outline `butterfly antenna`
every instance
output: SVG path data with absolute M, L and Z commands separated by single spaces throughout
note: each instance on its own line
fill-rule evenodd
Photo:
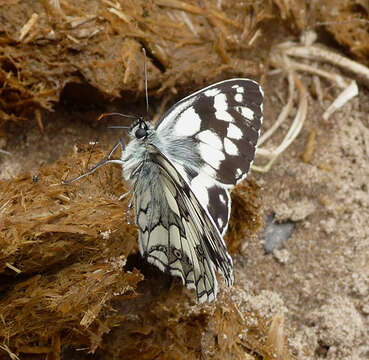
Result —
M 145 93 L 146 103 L 146 107 L 147 117 L 149 114 L 149 110 L 148 93 L 148 84 L 147 69 L 146 52 L 145 48 L 142 48 L 142 50 L 144 54 L 144 69 L 145 87 Z
M 131 127 L 129 126 L 122 126 L 116 125 L 118 126 L 108 126 L 109 129 L 128 129 Z
M 112 116 L 117 116 L 129 118 L 136 119 L 138 119 L 138 116 L 132 115 L 130 115 L 114 112 L 110 113 L 104 113 L 99 116 L 98 121 L 99 121 L 107 117 Z

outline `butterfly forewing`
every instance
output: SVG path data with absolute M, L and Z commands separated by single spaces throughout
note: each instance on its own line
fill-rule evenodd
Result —
M 186 180 L 203 207 L 207 209 L 223 236 L 227 228 L 230 214 L 231 202 L 227 188 L 231 187 L 246 177 L 253 160 L 263 118 L 262 114 L 263 106 L 263 91 L 257 83 L 248 79 L 231 79 L 212 85 L 185 98 L 173 106 L 162 118 L 157 125 L 156 129 L 161 141 L 160 148 L 173 163 L 181 174 Z
M 185 98 L 173 106 L 162 118 L 157 126 L 157 131 L 163 141 L 168 143 L 165 148 L 172 150 L 171 142 L 186 137 L 186 142 L 191 142 L 194 147 L 192 156 L 196 161 L 200 171 L 205 172 L 217 181 L 227 186 L 232 186 L 244 178 L 249 170 L 253 160 L 262 122 L 263 98 L 263 92 L 257 83 L 248 79 L 231 79 L 212 85 Z M 175 154 L 168 154 L 169 158 L 175 158 Z

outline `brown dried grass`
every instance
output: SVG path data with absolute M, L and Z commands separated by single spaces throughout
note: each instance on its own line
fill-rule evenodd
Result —
M 240 1 L 194 0 L 118 1 L 114 2 L 97 0 L 31 1 L 24 2 L 13 0 L 10 7 L 8 2 L 0 2 L 0 127 L 9 121 L 36 119 L 42 128 L 39 109 L 52 110 L 66 84 L 73 82 L 85 82 L 99 90 L 104 97 L 111 99 L 120 97 L 123 92 L 143 96 L 143 62 L 142 45 L 147 49 L 150 95 L 161 96 L 166 93 L 176 94 L 179 89 L 195 88 L 220 78 L 235 76 L 259 76 L 268 62 L 269 51 L 274 39 L 264 36 L 271 33 L 274 37 L 279 31 L 272 19 L 279 19 L 295 32 L 300 33 L 308 29 L 324 29 L 333 35 L 338 42 L 347 48 L 364 63 L 368 65 L 369 43 L 369 8 L 364 1 L 352 0 L 337 1 L 325 0 L 314 9 L 309 1 L 301 0 L 292 2 L 283 0 Z
M 78 345 L 82 343 L 92 349 L 97 347 L 103 334 L 107 332 L 121 320 L 109 305 L 112 298 L 129 299 L 138 295 L 135 292 L 138 282 L 144 278 L 137 269 L 127 273 L 123 268 L 127 257 L 137 249 L 136 238 L 136 229 L 122 221 L 126 204 L 122 203 L 114 192 L 124 190 L 119 177 L 119 170 L 112 168 L 100 172 L 99 176 L 81 183 L 79 187 L 61 185 L 61 180 L 68 167 L 66 160 L 54 166 L 41 168 L 37 183 L 28 175 L 7 182 L 3 182 L 0 187 L 1 208 L 0 223 L 0 271 L 1 281 L 0 318 L 3 325 L 0 329 L 0 341 L 9 345 L 19 353 L 52 353 L 61 351 L 53 347 L 54 339 L 59 339 L 57 343 Z M 104 183 L 112 184 L 116 187 L 107 187 Z
M 325 26 L 328 32 L 332 34 L 338 43 L 342 45 L 358 58 L 362 63 L 368 66 L 369 64 L 369 6 L 368 2 L 356 0 L 344 0 L 342 1 L 324 0 L 318 10 L 317 20 Z
M 304 0 L 293 1 L 281 0 L 273 0 L 279 10 L 281 17 L 291 29 L 300 34 L 307 30 L 323 30 L 333 36 L 338 43 L 346 48 L 359 60 L 367 66 L 369 63 L 369 5 L 367 1 L 355 0 L 344 0 L 340 1 L 332 0 L 325 0 L 317 2 L 313 2 Z
M 24 120 L 37 117 L 35 110 L 40 109 L 52 110 L 66 84 L 72 82 L 86 82 L 100 91 L 103 96 L 118 99 L 123 91 L 143 95 L 143 55 L 141 49 L 144 45 L 148 54 L 148 74 L 151 95 L 162 95 L 166 90 L 176 94 L 178 88 L 201 85 L 218 77 L 241 75 L 256 75 L 260 72 L 259 61 L 252 57 L 266 55 L 266 51 L 260 52 L 253 37 L 262 24 L 271 17 L 271 3 L 266 0 L 255 2 L 250 0 L 241 2 L 235 0 L 224 2 L 220 9 L 216 0 L 198 1 L 164 0 L 150 1 L 100 1 L 96 0 L 34 1 L 21 2 L 15 0 L 12 5 L 0 3 L 0 39 L 0 126 L 10 120 Z

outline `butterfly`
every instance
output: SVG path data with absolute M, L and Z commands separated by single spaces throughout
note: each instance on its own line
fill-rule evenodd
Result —
M 245 178 L 252 164 L 263 119 L 263 91 L 256 81 L 248 79 L 236 78 L 215 83 L 196 92 L 179 101 L 166 112 L 155 126 L 142 117 L 136 117 L 129 129 L 130 141 L 126 147 L 123 140 L 117 143 L 105 158 L 84 175 L 89 174 L 106 163 L 116 163 L 122 165 L 123 177 L 131 183 L 131 199 L 135 214 L 135 221 L 139 231 L 138 240 L 139 250 L 142 256 L 161 270 L 181 278 L 185 287 L 195 290 L 199 302 L 212 301 L 217 298 L 218 288 L 216 272 L 221 273 L 229 287 L 234 281 L 232 259 L 227 250 L 223 237 L 227 229 L 231 208 L 231 198 L 228 190 Z M 122 148 L 121 159 L 111 159 L 112 154 L 120 145 Z

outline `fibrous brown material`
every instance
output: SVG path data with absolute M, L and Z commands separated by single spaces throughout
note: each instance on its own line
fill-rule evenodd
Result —
M 231 220 L 227 231 L 226 238 L 228 241 L 228 248 L 231 253 L 238 253 L 245 239 L 255 235 L 261 229 L 264 224 L 262 218 L 260 215 L 261 208 L 260 189 L 258 185 L 253 181 L 248 181 L 237 186 L 236 190 L 232 194 L 232 199 Z M 247 221 L 242 221 L 243 219 Z
M 367 1 L 353 0 L 345 0 L 341 1 L 329 0 L 323 0 L 319 6 L 318 19 L 335 38 L 338 42 L 347 48 L 360 60 L 367 65 L 369 65 L 369 4 Z
M 345 47 L 363 63 L 369 65 L 369 3 L 364 0 L 346 0 L 338 1 L 334 0 L 312 1 L 300 0 L 296 1 L 278 0 L 273 0 L 280 12 L 280 17 L 285 21 L 287 25 L 300 33 L 309 30 L 317 30 L 323 29 L 332 35 L 339 44 Z
M 271 319 L 263 319 L 255 312 L 249 308 L 247 295 L 239 288 L 235 288 L 225 291 L 219 295 L 216 306 L 210 305 L 199 306 L 189 299 L 187 290 L 178 286 L 172 286 L 169 292 L 163 292 L 162 296 L 144 309 L 135 309 L 132 317 L 113 330 L 97 354 L 102 360 L 127 358 L 136 359 L 247 359 L 251 360 L 276 358 L 286 360 L 292 358 L 289 353 L 284 332 L 283 317 L 277 315 Z
M 132 261 L 137 256 L 136 227 L 127 223 L 127 199 L 120 201 L 119 196 L 127 190 L 119 166 L 109 166 L 99 169 L 96 173 L 70 185 L 61 185 L 61 179 L 82 173 L 88 161 L 95 162 L 103 157 L 104 150 L 79 149 L 74 155 L 51 166 L 41 168 L 37 179 L 28 175 L 0 184 L 0 275 L 1 279 L 0 318 L 3 325 L 0 329 L 0 343 L 5 344 L 1 349 L 25 358 L 33 353 L 48 359 L 58 359 L 64 350 L 82 348 L 95 353 L 99 359 L 128 357 L 146 359 L 179 357 L 185 359 L 197 358 L 201 354 L 220 359 L 226 355 L 238 360 L 254 353 L 267 357 L 278 350 L 284 360 L 289 358 L 284 336 L 278 337 L 269 335 L 269 320 L 246 308 L 248 303 L 242 288 L 226 289 L 222 283 L 218 302 L 206 305 L 197 305 L 193 292 L 184 288 L 180 281 L 162 273 L 142 260 Z M 245 236 L 251 236 L 260 229 L 261 217 L 257 185 L 250 183 L 238 187 L 231 193 L 234 205 L 227 241 L 231 253 L 238 250 Z
M 3 324 L 0 328 L 0 342 L 5 343 L 18 353 L 49 353 L 60 354 L 60 345 L 71 344 L 78 345 L 83 344 L 94 350 L 101 340 L 102 335 L 122 319 L 114 313 L 109 305 L 112 298 L 128 299 L 135 296 L 135 289 L 143 277 L 136 269 L 131 272 L 123 271 L 128 255 L 136 251 L 136 229 L 123 221 L 126 205 L 118 200 L 118 195 L 110 193 L 111 187 L 102 186 L 101 180 L 110 183 L 110 179 L 114 179 L 115 191 L 125 191 L 119 180 L 120 171 L 111 167 L 107 180 L 101 171 L 101 177 L 88 184 L 81 182 L 79 192 L 74 185 L 67 186 L 60 183 L 68 168 L 66 162 L 61 162 L 54 167 L 41 169 L 37 181 L 28 175 L 1 184 L 0 227 L 0 272 L 1 282 L 0 317 Z
M 258 59 L 251 59 L 256 53 L 258 57 L 266 54 L 267 49 L 254 51 L 261 37 L 259 26 L 272 15 L 269 1 L 235 1 L 219 2 L 214 0 L 200 1 L 163 0 L 151 1 L 110 1 L 106 0 L 22 1 L 13 0 L 11 5 L 0 2 L 0 106 L 0 125 L 7 121 L 37 117 L 36 109 L 52 110 L 66 84 L 72 82 L 87 82 L 108 98 L 118 98 L 122 92 L 143 93 L 143 45 L 148 51 L 148 82 L 152 94 L 159 95 L 168 90 L 175 94 L 178 87 L 193 87 L 215 79 L 219 74 L 240 75 L 257 75 L 260 70 Z

